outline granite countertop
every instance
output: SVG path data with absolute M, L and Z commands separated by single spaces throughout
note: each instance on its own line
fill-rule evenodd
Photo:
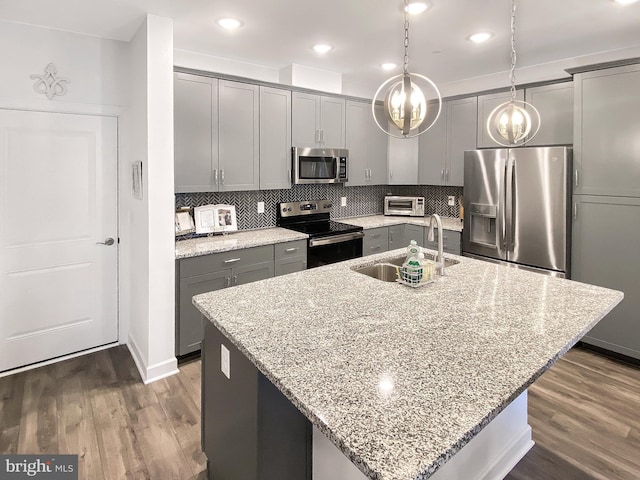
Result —
M 225 235 L 218 235 L 211 237 L 203 237 L 176 241 L 175 250 L 175 258 L 179 259 L 229 251 L 246 248 L 273 244 L 291 241 L 307 239 L 309 235 L 278 227 L 274 227 L 256 230 L 249 230 L 236 232 Z
M 452 255 L 460 264 L 447 268 L 446 277 L 416 290 L 396 283 L 386 283 L 355 272 L 351 268 L 402 255 L 404 250 L 398 250 L 317 268 L 194 297 L 194 303 L 232 343 L 242 351 L 271 382 L 371 480 L 425 480 L 484 427 L 623 298 L 621 292 Z M 296 295 L 281 295 L 295 285 Z
M 361 226 L 366 229 L 397 225 L 405 223 L 428 227 L 429 223 L 428 217 L 391 216 L 378 215 L 374 215 L 359 217 L 336 219 L 337 221 L 357 226 Z M 463 228 L 463 223 L 459 218 L 441 217 L 443 229 L 461 232 Z

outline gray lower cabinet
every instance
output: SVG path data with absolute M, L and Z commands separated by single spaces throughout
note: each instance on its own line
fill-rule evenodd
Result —
M 534 138 L 528 142 L 526 146 L 573 145 L 573 129 L 574 101 L 573 82 L 564 82 L 525 89 L 525 99 L 537 109 L 541 118 L 540 130 Z
M 462 251 L 461 246 L 461 232 L 443 229 L 443 251 L 450 254 L 461 255 Z M 438 229 L 434 227 L 434 241 L 428 241 L 429 227 L 424 227 L 424 247 L 431 250 L 438 250 Z
M 456 100 L 444 102 L 441 117 L 431 129 L 419 137 L 419 183 L 427 185 L 438 185 L 463 186 L 464 178 L 464 151 L 476 149 L 477 121 L 477 97 L 470 97 Z
M 291 91 L 261 86 L 260 91 L 260 176 L 260 190 L 275 189 L 287 189 L 291 187 Z
M 199 350 L 202 337 L 201 313 L 192 304 L 192 297 L 198 294 L 244 284 L 268 278 L 273 277 L 275 272 L 274 261 L 274 245 L 268 245 L 246 249 L 176 260 L 176 355 L 181 356 Z
M 212 480 L 236 479 L 249 480 L 312 480 L 312 426 L 303 414 L 210 322 L 205 319 L 202 358 L 202 449 L 207 458 L 207 479 Z M 230 378 L 221 371 L 221 352 L 223 345 L 229 352 Z
M 502 148 L 500 145 L 492 140 L 487 131 L 487 121 L 492 111 L 499 105 L 511 100 L 511 95 L 510 91 L 503 92 L 478 96 L 477 115 L 477 148 Z M 516 100 L 524 100 L 524 90 L 516 90 Z
M 407 247 L 411 241 L 411 240 L 415 240 L 419 246 L 424 246 L 422 242 L 424 238 L 424 227 L 416 225 L 410 224 L 405 224 L 404 238 L 404 242 Z
M 571 275 L 574 280 L 623 291 L 624 295 L 623 301 L 594 327 L 582 340 L 587 343 L 640 360 L 640 270 L 638 270 L 638 239 L 640 239 L 640 198 L 574 195 L 574 217 L 572 235 Z
M 640 134 L 640 96 L 637 89 L 640 84 L 640 64 L 578 74 L 574 76 L 575 104 L 574 131 L 574 194 L 640 197 L 640 150 L 638 142 Z
M 283 275 L 300 271 L 306 270 L 307 266 L 307 240 L 300 240 L 298 241 L 286 242 L 275 245 L 275 276 Z
M 393 250 L 404 247 L 408 244 L 405 239 L 405 234 L 406 226 L 404 223 L 399 225 L 388 226 L 388 250 Z
M 218 79 L 181 73 L 174 73 L 174 159 L 175 193 L 217 191 L 217 178 L 218 160 L 218 149 L 211 146 L 218 145 Z
M 389 231 L 388 227 L 378 227 L 380 228 L 364 229 L 363 248 L 363 256 L 386 252 L 389 248 Z

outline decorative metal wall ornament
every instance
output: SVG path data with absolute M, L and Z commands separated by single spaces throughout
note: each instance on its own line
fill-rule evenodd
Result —
M 486 126 L 488 133 L 492 140 L 500 145 L 510 147 L 523 145 L 532 139 L 538 133 L 541 123 L 540 115 L 537 109 L 531 104 L 524 101 L 516 100 L 515 74 L 516 58 L 515 33 L 516 7 L 515 0 L 511 0 L 511 68 L 510 72 L 511 92 L 511 100 L 497 106 L 489 115 Z
M 55 96 L 64 96 L 67 92 L 66 84 L 70 83 L 70 80 L 62 77 L 57 77 L 57 69 L 53 63 L 50 63 L 45 67 L 43 75 L 34 74 L 30 75 L 31 79 L 37 80 L 33 86 L 34 91 L 41 94 L 45 94 L 50 101 Z
M 407 9 L 409 0 L 405 0 L 404 19 L 404 50 L 403 73 L 390 78 L 379 87 L 372 101 L 372 115 L 378 127 L 388 135 L 397 138 L 413 138 L 427 131 L 438 119 L 442 106 L 442 100 L 439 90 L 433 81 L 422 75 L 414 73 L 410 73 L 408 68 L 409 26 Z M 376 105 L 384 105 L 383 112 L 376 111 Z M 378 98 L 381 92 L 385 92 L 382 98 Z

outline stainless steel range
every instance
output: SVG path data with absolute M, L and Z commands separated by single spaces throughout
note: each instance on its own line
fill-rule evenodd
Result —
M 278 226 L 304 233 L 309 235 L 307 255 L 307 262 L 308 268 L 312 268 L 355 258 L 362 257 L 363 237 L 364 237 L 363 228 L 333 221 L 329 218 L 333 204 L 328 200 L 316 200 L 299 202 L 279 203 L 277 221 Z

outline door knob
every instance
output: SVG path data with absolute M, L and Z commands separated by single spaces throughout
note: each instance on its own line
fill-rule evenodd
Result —
M 96 242 L 96 244 L 101 245 L 111 246 L 112 245 L 115 243 L 114 239 L 109 237 L 110 238 L 105 239 L 105 241 L 103 242 Z

